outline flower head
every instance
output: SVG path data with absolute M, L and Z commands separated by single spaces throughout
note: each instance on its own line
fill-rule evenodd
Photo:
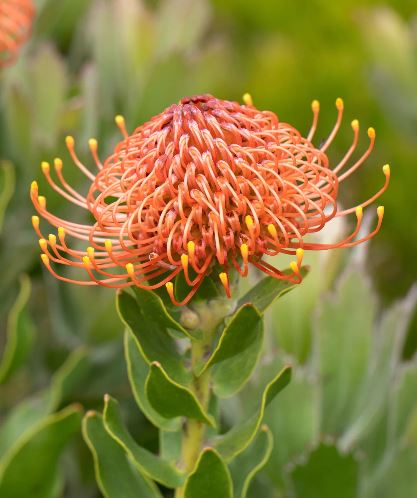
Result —
M 13 62 L 21 46 L 29 36 L 35 11 L 31 0 L 0 0 L 0 67 L 5 66 Z
M 70 201 L 91 213 L 96 221 L 92 224 L 79 224 L 61 219 L 47 210 L 45 197 L 39 195 L 36 181 L 31 186 L 32 201 L 39 214 L 58 229 L 58 235 L 43 236 L 39 227 L 39 216 L 33 216 L 33 226 L 41 238 L 42 260 L 50 272 L 62 280 L 87 285 L 99 284 L 110 287 L 138 286 L 150 290 L 165 285 L 174 304 L 186 304 L 206 276 L 215 268 L 226 291 L 230 296 L 229 273 L 234 268 L 244 277 L 250 264 L 274 278 L 301 282 L 300 267 L 304 251 L 350 247 L 370 239 L 379 231 L 383 216 L 383 207 L 378 208 L 377 228 L 365 236 L 357 238 L 362 220 L 362 209 L 370 204 L 387 189 L 390 173 L 388 164 L 383 167 L 385 182 L 382 188 L 369 199 L 349 209 L 339 210 L 337 203 L 339 185 L 363 164 L 374 146 L 375 130 L 368 128 L 369 146 L 356 162 L 349 162 L 359 138 L 359 122 L 352 121 L 353 143 L 337 165 L 331 167 L 326 152 L 342 123 L 343 101 L 336 99 L 337 117 L 335 125 L 326 141 L 319 147 L 312 145 L 319 114 L 319 102 L 312 102 L 313 124 L 305 139 L 293 126 L 279 121 L 274 113 L 255 108 L 249 95 L 244 96 L 244 105 L 202 95 L 182 99 L 128 135 L 122 116 L 116 116 L 116 122 L 124 137 L 103 164 L 97 156 L 97 140 L 91 139 L 88 143 L 98 171 L 95 175 L 81 163 L 74 150 L 74 138 L 67 137 L 66 144 L 73 161 L 92 183 L 86 196 L 82 195 L 71 187 L 64 178 L 61 158 L 54 161 L 56 180 L 52 178 L 49 163 L 42 163 L 42 170 L 53 189 Z M 335 244 L 320 244 L 304 240 L 307 235 L 320 231 L 333 217 L 356 215 L 356 227 L 348 237 Z M 281 253 L 293 255 L 292 273 L 282 272 L 263 259 Z M 174 296 L 172 280 L 182 271 L 191 291 L 181 303 Z M 55 264 L 81 268 L 88 280 L 74 280 L 56 273 Z M 67 237 L 82 240 L 85 250 L 71 248 Z

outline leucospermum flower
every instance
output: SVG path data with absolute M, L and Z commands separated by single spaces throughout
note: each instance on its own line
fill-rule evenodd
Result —
M 350 161 L 358 143 L 359 125 L 357 120 L 352 121 L 353 138 L 352 145 L 336 165 L 331 166 L 326 152 L 342 123 L 343 103 L 341 99 L 336 100 L 337 116 L 336 123 L 324 143 L 318 147 L 312 144 L 318 122 L 319 102 L 312 102 L 313 119 L 309 134 L 305 138 L 292 126 L 279 120 L 273 112 L 257 110 L 247 93 L 243 105 L 205 95 L 182 99 L 129 134 L 122 116 L 115 117 L 124 139 L 116 145 L 113 153 L 102 163 L 98 156 L 96 139 L 88 141 L 98 171 L 94 174 L 77 158 L 72 137 L 66 137 L 66 144 L 73 161 L 92 183 L 85 196 L 68 184 L 64 176 L 62 159 L 54 160 L 55 181 L 49 163 L 42 162 L 42 170 L 51 187 L 71 202 L 93 214 L 94 224 L 81 224 L 61 219 L 47 210 L 45 197 L 39 195 L 37 182 L 31 185 L 31 199 L 40 216 L 57 228 L 57 233 L 45 238 L 40 229 L 38 216 L 33 216 L 33 225 L 40 238 L 43 262 L 49 271 L 59 279 L 84 285 L 100 284 L 109 287 L 137 286 L 146 289 L 154 289 L 165 285 L 173 302 L 178 305 L 186 304 L 209 273 L 216 270 L 227 293 L 230 297 L 229 274 L 233 269 L 246 277 L 249 263 L 272 277 L 297 283 L 301 281 L 300 268 L 304 251 L 351 247 L 372 238 L 380 230 L 384 209 L 378 206 L 376 228 L 365 236 L 357 238 L 362 222 L 363 210 L 385 191 L 389 183 L 390 171 L 388 164 L 383 167 L 385 182 L 381 189 L 369 199 L 349 209 L 340 210 L 336 202 L 340 184 L 360 167 L 370 154 L 376 141 L 374 128 L 368 128 L 369 146 L 357 161 Z M 350 235 L 337 243 L 321 244 L 305 240 L 307 235 L 319 231 L 334 217 L 356 215 L 356 226 Z M 290 273 L 280 271 L 265 260 L 265 256 L 273 256 L 281 253 L 294 255 Z M 172 279 L 182 271 L 190 289 L 185 299 L 178 303 L 174 294 Z M 56 271 L 57 265 L 80 268 L 85 274 L 86 280 L 74 280 Z M 74 249 L 67 238 L 81 240 L 86 250 Z
M 0 0 L 0 67 L 12 63 L 16 57 L 21 46 L 27 39 L 30 33 L 33 19 L 35 11 L 32 0 Z

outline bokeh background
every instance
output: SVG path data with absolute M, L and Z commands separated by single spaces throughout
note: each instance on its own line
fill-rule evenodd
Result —
M 269 0 L 36 0 L 37 13 L 32 36 L 15 64 L 0 73 L 0 143 L 1 175 L 0 304 L 3 365 L 0 369 L 0 412 L 3 422 L 0 449 L 12 445 L 3 441 L 7 421 L 26 403 L 53 389 L 63 391 L 51 411 L 76 400 L 87 409 L 101 406 L 103 393 L 110 392 L 124 401 L 126 416 L 141 444 L 157 448 L 157 434 L 135 408 L 126 380 L 121 340 L 123 329 L 113 307 L 114 296 L 110 290 L 76 288 L 54 281 L 40 266 L 38 242 L 29 221 L 33 211 L 27 194 L 31 180 L 37 179 L 49 205 L 64 217 L 81 216 L 48 189 L 40 174 L 39 161 L 62 157 L 67 177 L 82 190 L 88 187 L 74 168 L 64 145 L 64 136 L 73 134 L 80 157 L 93 166 L 86 143 L 90 137 L 98 138 L 100 157 L 105 158 L 119 138 L 113 116 L 124 114 L 129 131 L 183 96 L 208 92 L 228 100 L 240 100 L 244 92 L 251 92 L 256 106 L 276 112 L 280 118 L 307 133 L 311 120 L 310 102 L 318 98 L 322 104 L 319 136 L 326 136 L 336 117 L 335 98 L 344 97 L 345 123 L 329 155 L 336 160 L 351 143 L 350 120 L 359 118 L 362 132 L 361 147 L 367 147 L 366 127 L 373 126 L 377 133 L 376 149 L 364 167 L 343 186 L 341 202 L 349 205 L 366 199 L 383 184 L 382 164 L 391 163 L 392 183 L 382 202 L 387 210 L 382 232 L 363 250 L 310 258 L 313 269 L 305 284 L 280 302 L 268 317 L 268 354 L 251 389 L 279 363 L 288 360 L 296 365 L 296 379 L 282 401 L 272 405 L 268 418 L 277 440 L 271 463 L 257 484 L 252 496 L 305 498 L 348 497 L 411 498 L 417 494 L 417 405 L 412 403 L 417 387 L 417 321 L 413 285 L 417 280 L 417 191 L 417 6 L 414 0 L 379 1 Z M 61 496 L 86 498 L 100 496 L 94 481 L 92 461 L 80 435 L 64 450 L 64 467 L 57 457 L 47 461 L 54 479 L 54 495 L 41 491 L 37 498 Z M 320 476 L 333 474 L 338 478 L 349 482 L 347 495 L 319 485 Z M 252 399 L 250 391 L 227 405 L 229 415 L 238 417 Z M 80 369 L 61 387 L 65 361 L 79 362 Z M 7 337 L 17 341 L 15 356 Z M 18 491 L 3 496 L 22 498 Z M 346 229 L 337 225 L 329 234 Z M 317 482 L 313 490 L 305 483 Z

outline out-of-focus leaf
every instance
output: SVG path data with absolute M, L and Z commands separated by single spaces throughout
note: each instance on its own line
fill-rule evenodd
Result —
M 173 466 L 161 458 L 138 445 L 126 428 L 123 422 L 119 406 L 116 400 L 106 394 L 103 416 L 104 427 L 111 437 L 122 447 L 133 463 L 141 473 L 161 484 L 169 488 L 175 488 L 181 486 L 184 481 L 184 476 Z
M 37 139 L 42 146 L 52 146 L 56 141 L 58 130 L 58 126 L 59 116 L 65 101 L 67 86 L 67 81 L 66 70 L 63 61 L 59 55 L 51 46 L 46 45 L 39 50 L 34 58 L 31 62 L 31 87 L 32 101 L 31 99 L 32 112 L 36 117 L 36 126 L 35 130 Z M 48 84 L 51 80 L 55 83 L 52 85 Z
M 9 314 L 7 324 L 7 336 L 5 349 L 2 357 L 0 361 L 0 385 L 7 381 L 22 365 L 25 361 L 33 343 L 34 331 L 33 326 L 25 309 L 31 290 L 30 280 L 25 274 L 21 278 L 19 294 Z
M 258 435 L 252 444 L 242 453 L 235 459 L 229 465 L 231 472 L 234 485 L 234 494 L 236 498 L 247 498 L 249 489 L 256 474 L 264 468 L 267 463 L 272 451 L 273 445 L 273 437 L 271 432 L 268 427 L 264 425 L 260 430 Z
M 166 418 L 186 417 L 198 420 L 214 427 L 215 423 L 212 417 L 206 413 L 204 409 L 192 391 L 173 381 L 167 374 L 159 363 L 153 362 L 150 367 L 150 371 L 145 386 L 145 392 L 150 403 L 156 411 Z
M 372 336 L 375 306 L 368 286 L 364 283 L 363 274 L 352 271 L 344 277 L 337 290 L 336 296 L 323 302 L 315 327 L 317 346 L 316 350 L 317 354 L 316 361 L 322 387 L 322 432 L 333 434 L 338 434 L 351 422 L 353 412 L 359 396 L 362 383 L 367 371 L 372 341 Z
M 157 50 L 157 56 L 166 55 L 173 51 L 189 50 L 190 48 L 194 47 L 201 37 L 208 23 L 210 17 L 209 4 L 206 0 L 179 0 L 175 2 L 163 2 L 157 17 L 156 34 Z M 177 19 L 174 24 L 171 19 Z
M 191 374 L 185 369 L 182 358 L 177 349 L 177 346 L 174 340 L 167 331 L 167 325 L 174 327 L 175 322 L 162 312 L 162 302 L 159 298 L 152 296 L 151 298 L 143 296 L 147 303 L 146 313 L 142 309 L 140 303 L 135 300 L 131 295 L 124 291 L 118 293 L 117 300 L 117 308 L 120 316 L 123 322 L 135 336 L 143 356 L 149 364 L 156 361 L 162 364 L 169 375 L 177 382 L 181 384 L 188 384 L 191 380 Z M 154 311 L 161 321 L 155 320 L 153 313 Z
M 86 354 L 84 350 L 80 350 L 74 352 L 61 367 L 57 370 L 52 378 L 50 387 L 32 398 L 23 401 L 8 414 L 0 429 L 0 456 L 8 452 L 13 452 L 13 447 L 20 446 L 20 441 L 25 439 L 35 425 L 41 423 L 43 419 L 57 409 L 62 402 L 71 392 L 74 386 L 83 380 L 82 375 L 85 371 Z
M 3 223 L 6 209 L 11 198 L 13 194 L 15 186 L 15 174 L 13 166 L 9 161 L 0 160 L 1 181 L 0 182 L 0 234 L 3 227 Z
M 216 497 L 229 498 L 233 498 L 233 483 L 228 469 L 218 452 L 211 448 L 207 448 L 201 453 L 195 469 L 186 481 L 184 492 L 184 498 L 211 498 Z
M 253 305 L 262 313 L 276 300 L 297 287 L 298 285 L 285 280 L 279 280 L 272 277 L 265 277 L 253 287 L 239 300 L 238 305 L 241 306 L 248 303 Z M 306 277 L 309 271 L 309 267 L 302 267 L 300 271 L 304 279 Z M 292 270 L 285 270 L 283 274 L 291 274 Z
M 200 375 L 208 368 L 216 364 L 237 356 L 253 346 L 258 336 L 262 334 L 262 318 L 258 311 L 252 305 L 244 305 L 231 317 L 230 321 L 224 329 L 220 338 L 208 360 L 200 368 L 196 370 L 196 375 Z
M 291 376 L 291 368 L 287 366 L 282 369 L 267 385 L 263 391 L 262 398 L 259 409 L 256 413 L 233 426 L 228 432 L 223 435 L 213 438 L 214 445 L 221 455 L 228 461 L 235 457 L 251 444 L 261 425 L 264 415 L 265 409 L 268 405 L 289 383 Z
M 51 415 L 32 427 L 30 431 L 20 440 L 18 445 L 12 447 L 3 457 L 0 462 L 0 495 L 10 498 L 20 498 L 24 497 L 43 498 L 50 495 L 51 491 L 56 485 L 59 456 L 72 437 L 79 431 L 81 420 L 80 408 L 76 406 L 71 406 L 58 413 Z
M 316 381 L 310 373 L 299 367 L 294 370 L 290 386 L 282 391 L 278 397 L 271 404 L 263 421 L 269 426 L 276 443 L 267 467 L 267 471 L 270 478 L 277 487 L 283 485 L 283 471 L 286 465 L 316 442 L 319 434 L 320 417 L 319 388 Z
M 291 473 L 291 478 L 294 488 L 296 498 L 333 498 L 337 496 L 339 498 L 357 498 L 359 487 L 359 466 L 355 457 L 350 454 L 344 455 L 334 446 L 322 444 L 312 452 L 306 462 L 296 467 Z
M 180 425 L 180 419 L 168 419 L 162 416 L 152 407 L 147 398 L 145 392 L 145 385 L 149 370 L 149 366 L 143 357 L 137 340 L 135 336 L 131 331 L 127 330 L 125 334 L 125 353 L 129 379 L 133 394 L 140 409 L 151 422 L 162 430 L 171 431 L 175 431 L 179 429 Z
M 84 418 L 82 427 L 84 439 L 89 447 L 94 459 L 96 478 L 101 491 L 106 498 L 145 498 L 162 498 L 162 496 L 153 482 L 143 475 L 132 465 L 124 451 L 120 446 L 106 431 L 104 427 L 102 417 L 98 414 L 90 411 Z

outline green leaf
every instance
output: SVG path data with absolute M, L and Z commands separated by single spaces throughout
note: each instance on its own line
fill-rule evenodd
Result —
M 143 357 L 149 364 L 155 361 L 161 363 L 170 376 L 177 382 L 184 385 L 190 383 L 192 378 L 191 373 L 186 370 L 184 366 L 182 357 L 179 353 L 175 341 L 166 330 L 169 327 L 173 328 L 176 322 L 166 313 L 164 314 L 162 310 L 163 304 L 159 297 L 153 294 L 149 296 L 147 292 L 137 293 L 140 298 L 140 302 L 136 301 L 131 295 L 124 291 L 118 292 L 116 304 L 119 314 L 123 322 L 135 336 Z M 141 302 L 145 303 L 143 309 Z
M 119 405 L 116 400 L 107 395 L 105 397 L 105 404 L 103 414 L 103 420 L 104 426 L 109 435 L 120 445 L 140 472 L 150 478 L 169 488 L 175 488 L 181 486 L 184 481 L 184 476 L 173 466 L 169 463 L 145 449 L 139 446 L 129 433 L 124 424 L 122 418 Z
M 25 310 L 31 291 L 30 279 L 26 275 L 22 275 L 20 283 L 20 290 L 17 298 L 9 314 L 7 322 L 7 336 L 5 349 L 0 362 L 0 385 L 7 381 L 22 365 L 25 361 L 33 343 L 34 331 L 33 327 Z
M 161 298 L 154 292 L 147 290 L 141 289 L 138 287 L 134 287 L 134 292 L 139 306 L 143 315 L 148 316 L 152 316 L 152 320 L 159 325 L 160 329 L 167 330 L 172 329 L 184 336 L 184 335 L 190 338 L 192 337 L 186 329 L 169 314 Z
M 273 437 L 271 432 L 265 424 L 261 429 L 258 435 L 254 441 L 245 452 L 241 453 L 238 457 L 231 462 L 230 468 L 234 484 L 235 498 L 247 498 L 248 491 L 253 480 L 257 473 L 263 469 L 267 463 L 271 454 L 273 446 Z
M 213 438 L 214 445 L 222 456 L 228 461 L 235 457 L 251 444 L 257 433 L 261 425 L 264 416 L 265 410 L 268 405 L 276 396 L 283 389 L 287 386 L 291 378 L 291 368 L 286 366 L 268 383 L 263 392 L 260 406 L 257 412 L 233 427 L 228 432 L 223 435 Z
M 240 390 L 251 376 L 258 362 L 262 350 L 264 334 L 263 325 L 262 321 L 256 328 L 256 332 L 253 337 L 254 341 L 246 350 L 235 356 L 221 362 L 213 367 L 213 373 L 212 377 L 214 393 L 220 398 L 224 398 L 232 396 Z
M 191 473 L 186 482 L 184 492 L 184 498 L 233 498 L 233 483 L 228 469 L 218 452 L 211 448 L 206 448 L 201 454 L 197 463 L 195 470 Z
M 3 457 L 0 462 L 0 495 L 9 498 L 20 498 L 24 497 L 43 498 L 50 495 L 52 489 L 56 486 L 59 457 L 65 447 L 74 435 L 79 431 L 81 419 L 80 407 L 76 406 L 71 406 L 44 419 L 34 426 L 20 439 L 19 444 L 13 446 Z
M 159 363 L 155 362 L 151 364 L 150 371 L 145 386 L 145 392 L 150 403 L 164 418 L 186 417 L 198 420 L 214 427 L 215 423 L 214 419 L 208 414 L 205 411 L 196 397 L 191 391 L 172 380 L 167 374 Z
M 145 393 L 145 385 L 149 370 L 149 366 L 143 357 L 142 353 L 136 337 L 129 329 L 125 333 L 124 346 L 125 344 L 125 354 L 129 381 L 136 401 L 139 407 L 146 417 L 156 426 L 162 430 L 169 431 L 175 431 L 179 429 L 181 421 L 180 419 L 168 419 L 160 415 L 152 406 L 149 402 Z
M 13 166 L 10 162 L 0 160 L 0 168 L 2 172 L 2 176 L 0 194 L 0 234 L 3 227 L 3 223 L 6 210 L 9 202 L 12 197 L 15 187 L 15 172 Z
M 182 444 L 182 435 L 181 431 L 172 432 L 161 430 L 159 432 L 159 451 L 162 458 L 167 461 L 171 463 L 176 463 L 181 458 Z
M 323 303 L 315 324 L 316 352 L 317 369 L 322 386 L 321 401 L 322 425 L 321 430 L 328 434 L 339 434 L 353 421 L 355 408 L 358 401 L 363 383 L 366 378 L 372 347 L 372 336 L 375 313 L 375 304 L 370 295 L 370 290 L 361 273 L 355 271 L 347 273 L 340 283 L 335 297 L 327 298 Z
M 263 279 L 248 291 L 238 302 L 238 306 L 241 306 L 245 304 L 251 304 L 257 308 L 262 313 L 276 300 L 280 298 L 284 295 L 298 286 L 298 284 L 294 284 L 285 280 L 279 280 L 268 276 Z M 303 266 L 300 271 L 303 277 L 307 276 L 310 268 Z M 287 275 L 292 273 L 291 269 L 282 272 Z
M 31 432 L 33 426 L 39 423 L 46 417 L 59 407 L 63 400 L 70 394 L 75 382 L 78 384 L 84 379 L 80 375 L 84 370 L 86 355 L 85 351 L 80 349 L 73 352 L 59 369 L 53 375 L 50 387 L 46 389 L 32 398 L 24 400 L 11 411 L 6 419 L 1 426 L 0 431 L 0 456 L 11 450 L 12 447 L 20 444 L 20 440 L 26 438 L 26 434 Z
M 340 453 L 338 449 L 334 446 L 322 444 L 312 452 L 305 463 L 295 468 L 291 473 L 291 478 L 295 492 L 296 498 L 342 498 L 357 498 L 358 494 L 359 464 L 352 454 L 345 455 Z
M 134 467 L 121 447 L 106 431 L 104 427 L 102 417 L 98 414 L 94 412 L 90 412 L 84 417 L 82 428 L 84 438 L 93 456 L 94 460 L 96 479 L 101 491 L 106 498 L 163 498 L 154 483 L 144 476 Z
M 208 368 L 216 364 L 232 358 L 244 352 L 253 346 L 262 333 L 262 318 L 258 311 L 252 306 L 248 304 L 243 306 L 237 310 L 224 330 L 213 352 L 208 360 L 201 368 L 196 371 L 196 375 L 200 375 Z

